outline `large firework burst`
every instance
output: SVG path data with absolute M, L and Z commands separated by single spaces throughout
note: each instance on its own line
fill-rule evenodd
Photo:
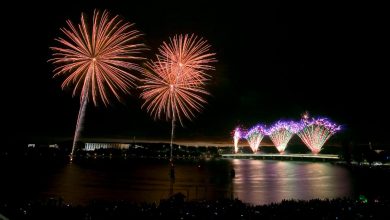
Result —
M 161 119 L 164 115 L 166 120 L 171 120 L 172 125 L 171 138 L 171 161 L 172 159 L 172 146 L 175 122 L 177 118 L 182 123 L 183 117 L 191 120 L 195 116 L 195 112 L 201 111 L 202 107 L 206 102 L 203 96 L 209 94 L 205 89 L 205 83 L 210 77 L 205 71 L 214 69 L 211 63 L 216 62 L 215 53 L 209 53 L 210 46 L 207 41 L 194 35 L 176 35 L 167 42 L 164 42 L 160 48 L 155 60 L 148 62 L 143 73 L 142 86 L 139 87 L 142 89 L 141 97 L 144 101 L 143 107 L 146 107 L 147 111 L 156 119 Z
M 117 16 L 111 17 L 107 11 L 100 12 L 95 9 L 92 19 L 92 23 L 89 24 L 84 14 L 81 15 L 81 23 L 76 26 L 69 20 L 67 22 L 69 28 L 61 28 L 61 32 L 66 36 L 55 39 L 62 45 L 55 47 L 50 47 L 53 51 L 53 57 L 50 61 L 57 66 L 54 71 L 56 76 L 64 76 L 66 77 L 62 84 L 62 88 L 73 86 L 73 96 L 80 92 L 81 101 L 85 97 L 92 95 L 93 104 L 97 105 L 98 99 L 101 99 L 105 105 L 110 104 L 109 93 L 111 93 L 120 101 L 120 92 L 125 93 L 129 93 L 129 87 L 134 86 L 134 81 L 136 78 L 131 71 L 134 70 L 141 71 L 140 66 L 133 61 L 144 59 L 139 55 L 145 48 L 143 44 L 139 43 L 134 43 L 141 35 L 138 31 L 134 29 L 133 24 L 123 21 Z
M 91 24 L 83 13 L 81 16 L 81 23 L 75 26 L 69 19 L 67 22 L 68 28 L 61 28 L 61 32 L 66 36 L 55 39 L 61 45 L 54 47 L 50 47 L 53 51 L 53 58 L 49 60 L 57 66 L 54 70 L 56 76 L 64 76 L 65 79 L 62 84 L 62 88 L 73 87 L 73 95 L 80 93 L 80 103 L 81 103 L 71 155 L 73 158 L 74 148 L 79 134 L 79 130 L 87 102 L 91 96 L 95 106 L 100 99 L 107 106 L 110 102 L 110 96 L 112 95 L 120 101 L 121 95 L 129 93 L 129 88 L 134 86 L 134 82 L 137 78 L 133 75 L 133 71 L 142 71 L 141 67 L 134 62 L 143 59 L 140 54 L 145 48 L 143 44 L 139 43 L 135 43 L 141 35 L 133 26 L 133 24 L 124 21 L 117 16 L 112 16 L 106 11 L 100 12 L 95 10 L 93 14 Z

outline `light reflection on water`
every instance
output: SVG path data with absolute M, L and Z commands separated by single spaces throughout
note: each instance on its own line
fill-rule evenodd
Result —
M 30 164 L 22 166 L 15 166 L 12 170 L 7 167 L 13 166 L 1 164 L 0 171 L 6 181 L 0 182 L 0 197 L 18 197 L 35 198 L 62 197 L 65 201 L 77 204 L 83 204 L 95 199 L 114 200 L 123 200 L 139 202 L 157 202 L 163 198 L 167 198 L 171 192 L 181 192 L 190 199 L 238 198 L 244 202 L 256 204 L 262 204 L 280 201 L 284 199 L 299 199 L 332 198 L 348 196 L 352 196 L 352 179 L 348 170 L 342 167 L 327 163 L 251 160 L 241 160 L 237 159 L 229 160 L 222 159 L 203 162 L 194 162 L 176 163 L 176 181 L 171 182 L 168 174 L 169 168 L 167 161 L 146 161 L 142 160 L 127 162 L 116 162 L 110 161 L 75 163 L 57 166 Z M 235 178 L 230 178 L 230 168 L 235 168 Z
M 284 199 L 290 199 L 305 200 L 319 198 L 333 198 L 349 196 L 353 196 L 352 189 L 352 181 L 348 170 L 342 167 L 326 163 L 298 162 L 251 160 L 240 160 L 236 159 L 231 161 L 236 172 L 236 176 L 233 180 L 234 196 L 239 198 L 249 203 L 260 204 L 264 204 L 274 202 L 279 202 Z

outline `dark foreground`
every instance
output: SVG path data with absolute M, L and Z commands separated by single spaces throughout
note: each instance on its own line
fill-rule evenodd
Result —
M 122 201 L 109 202 L 99 201 L 95 201 L 85 206 L 73 206 L 64 202 L 60 199 L 51 199 L 44 201 L 14 202 L 0 202 L 0 219 L 81 219 L 85 220 L 94 219 L 201 219 L 300 219 L 390 219 L 390 200 L 382 199 L 367 200 L 364 197 L 357 200 L 345 199 L 298 201 L 288 200 L 275 204 L 256 206 L 246 204 L 237 199 L 233 200 L 228 199 L 208 201 L 204 200 L 200 201 L 185 201 L 185 197 L 180 194 L 177 194 L 166 200 L 161 200 L 160 204 L 150 203 L 130 203 Z

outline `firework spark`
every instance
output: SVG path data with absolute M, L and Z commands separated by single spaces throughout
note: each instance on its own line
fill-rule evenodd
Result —
M 64 76 L 65 79 L 62 84 L 62 88 L 73 87 L 73 97 L 80 92 L 80 102 L 81 106 L 78 118 L 71 158 L 73 157 L 74 149 L 79 133 L 79 129 L 82 123 L 85 107 L 90 97 L 91 97 L 95 107 L 100 99 L 106 107 L 110 102 L 110 96 L 114 96 L 116 99 L 121 100 L 121 95 L 128 94 L 130 88 L 134 86 L 134 82 L 137 78 L 132 71 L 142 71 L 140 66 L 134 61 L 142 60 L 141 53 L 145 48 L 144 44 L 134 42 L 139 39 L 141 35 L 138 31 L 134 29 L 133 24 L 123 21 L 117 16 L 111 17 L 107 11 L 100 12 L 95 10 L 90 24 L 83 13 L 81 16 L 81 23 L 75 26 L 69 19 L 67 22 L 68 28 L 61 28 L 61 32 L 66 36 L 55 39 L 61 45 L 57 47 L 50 47 L 53 51 L 53 58 L 48 60 L 57 66 L 54 70 L 55 76 Z
M 254 154 L 257 151 L 260 145 L 260 144 L 266 133 L 266 129 L 265 126 L 261 125 L 256 125 L 247 132 L 245 136 Z
M 300 124 L 292 121 L 278 121 L 272 126 L 271 127 L 267 132 L 270 138 L 279 152 L 283 153 L 288 143 L 294 134 L 299 130 L 300 126 Z
M 175 122 L 177 118 L 182 126 L 183 117 L 191 120 L 195 116 L 195 112 L 200 112 L 203 106 L 206 102 L 203 96 L 209 94 L 205 89 L 205 83 L 211 78 L 205 71 L 214 69 L 211 63 L 216 62 L 215 54 L 209 52 L 210 46 L 207 41 L 192 35 L 177 35 L 170 39 L 168 43 L 164 42 L 159 49 L 159 54 L 156 55 L 156 60 L 148 62 L 143 73 L 142 86 L 139 87 L 142 89 L 141 97 L 144 101 L 143 107 L 156 119 L 160 119 L 164 116 L 167 121 L 171 120 L 172 125 L 171 138 L 171 161 L 172 159 L 172 147 Z
M 317 154 L 321 151 L 323 146 L 328 139 L 334 134 L 341 129 L 341 126 L 334 123 L 325 118 L 310 118 L 306 117 L 302 119 L 301 129 L 297 134 L 305 144 L 312 152 L 313 154 Z

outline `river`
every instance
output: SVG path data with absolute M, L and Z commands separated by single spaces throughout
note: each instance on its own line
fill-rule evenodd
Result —
M 176 161 L 175 166 L 175 180 L 170 179 L 168 162 L 163 160 L 132 159 L 134 160 L 90 160 L 66 164 L 10 162 L 0 162 L 1 181 L 0 194 L 1 198 L 16 199 L 43 199 L 53 197 L 61 197 L 67 202 L 74 204 L 85 204 L 93 200 L 122 200 L 138 202 L 157 202 L 173 193 L 181 192 L 189 199 L 237 198 L 247 203 L 256 204 L 266 204 L 274 202 L 279 202 L 284 199 L 295 199 L 304 200 L 320 198 L 356 197 L 358 194 L 376 186 L 386 188 L 386 183 L 371 185 L 366 182 L 381 181 L 381 176 L 376 176 L 377 180 L 371 179 L 362 184 L 358 183 L 363 179 L 346 167 L 324 162 L 311 162 L 260 160 L 221 159 L 201 161 Z M 231 176 L 231 169 L 235 170 L 235 176 Z M 374 192 L 379 192 L 382 188 L 376 188 Z

